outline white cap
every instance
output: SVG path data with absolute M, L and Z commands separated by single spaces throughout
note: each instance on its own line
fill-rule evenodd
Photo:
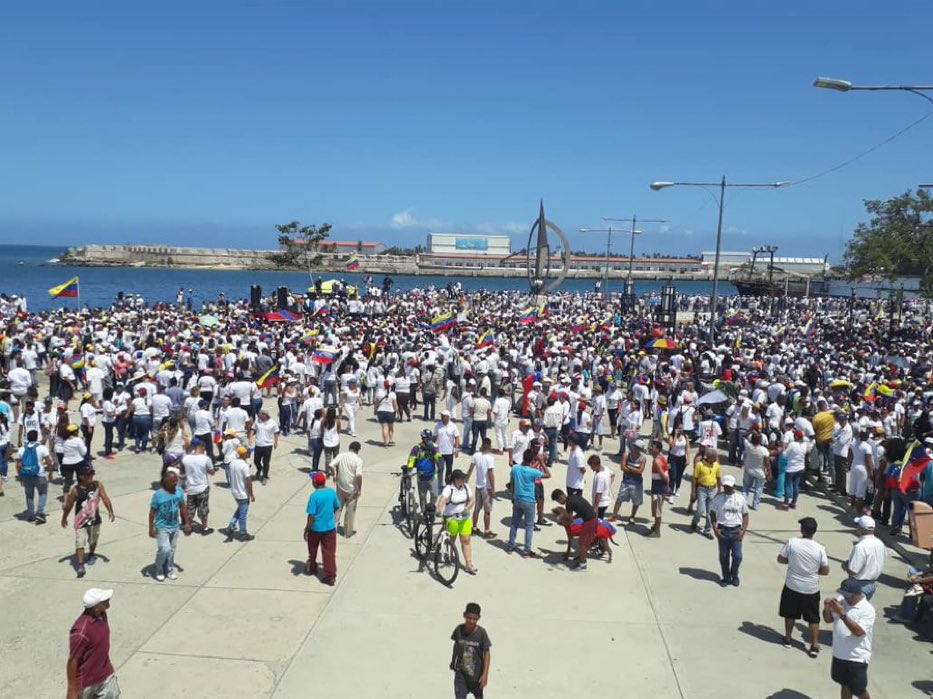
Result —
M 86 591 L 82 600 L 84 608 L 87 609 L 95 606 L 112 598 L 113 593 L 113 589 L 107 589 L 91 588 Z
M 445 416 L 449 417 L 451 416 L 451 412 L 448 410 L 442 410 L 440 414 L 442 417 Z
M 729 474 L 722 476 L 721 482 L 724 487 L 734 487 L 736 482 L 735 476 Z
M 855 523 L 858 528 L 869 531 L 873 531 L 875 528 L 875 520 L 871 517 L 867 515 L 864 515 L 856 518 Z

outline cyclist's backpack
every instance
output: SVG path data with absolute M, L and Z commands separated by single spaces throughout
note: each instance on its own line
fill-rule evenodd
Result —
M 420 480 L 424 481 L 431 480 L 435 474 L 435 460 L 430 457 L 422 457 L 416 460 L 415 466 Z
M 21 459 L 21 467 L 20 476 L 38 476 L 40 471 L 39 461 L 37 453 L 38 444 L 31 444 L 24 447 L 23 455 Z

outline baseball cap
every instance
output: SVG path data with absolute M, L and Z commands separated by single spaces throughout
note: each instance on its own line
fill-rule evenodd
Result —
M 808 517 L 802 518 L 798 521 L 800 525 L 802 530 L 812 533 L 816 532 L 818 527 L 817 522 L 814 517 Z
M 312 482 L 316 485 L 323 485 L 326 481 L 326 475 L 322 472 L 319 471 L 312 474 L 311 477 Z
M 847 597 L 862 593 L 862 583 L 853 578 L 848 578 L 842 582 L 837 592 L 844 597 Z
M 451 416 L 451 412 L 448 410 L 442 410 L 440 414 L 442 417 L 445 416 L 449 417 Z
M 78 425 L 74 424 L 70 424 L 67 428 L 68 432 L 78 432 Z
M 797 439 L 801 439 L 805 436 L 804 435 L 803 431 L 798 429 L 794 431 L 794 438 Z
M 248 454 L 249 450 L 244 446 L 239 446 L 236 453 L 240 456 L 244 456 Z
M 85 609 L 93 607 L 112 598 L 113 593 L 113 589 L 109 589 L 91 588 L 86 591 L 83 597 L 82 602 Z
M 736 482 L 736 478 L 732 475 L 728 474 L 722 477 L 721 482 L 724 487 L 734 487 Z
M 856 527 L 869 531 L 873 531 L 875 528 L 875 520 L 871 517 L 867 515 L 863 515 L 855 519 L 855 523 Z
M 205 444 L 206 443 L 199 438 L 196 437 L 191 440 L 191 446 L 193 447 L 204 446 Z
M 633 446 L 641 450 L 645 450 L 647 446 L 646 440 L 642 439 L 637 439 L 633 444 Z

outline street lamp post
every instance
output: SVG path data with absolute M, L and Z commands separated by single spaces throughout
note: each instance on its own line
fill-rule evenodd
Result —
M 851 81 L 822 77 L 818 77 L 813 84 L 816 88 L 830 89 L 842 92 L 859 91 L 899 91 L 912 93 L 924 99 L 933 104 L 933 98 L 923 93 L 933 91 L 933 86 L 929 85 L 854 85 Z
M 655 191 L 674 186 L 709 187 L 719 187 L 718 206 L 719 204 L 717 230 L 711 299 L 709 333 L 711 346 L 714 342 L 718 299 L 718 289 L 724 202 L 725 191 L 727 187 L 734 188 L 779 188 L 789 183 L 785 182 L 763 183 L 728 183 L 724 174 L 719 183 L 663 181 L 656 181 L 650 184 L 650 188 Z

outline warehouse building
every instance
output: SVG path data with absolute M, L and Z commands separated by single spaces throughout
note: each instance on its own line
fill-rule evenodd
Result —
M 509 236 L 473 234 L 447 233 L 430 233 L 427 240 L 429 253 L 433 255 L 462 255 L 474 257 L 496 256 L 501 257 L 511 254 L 511 241 Z

